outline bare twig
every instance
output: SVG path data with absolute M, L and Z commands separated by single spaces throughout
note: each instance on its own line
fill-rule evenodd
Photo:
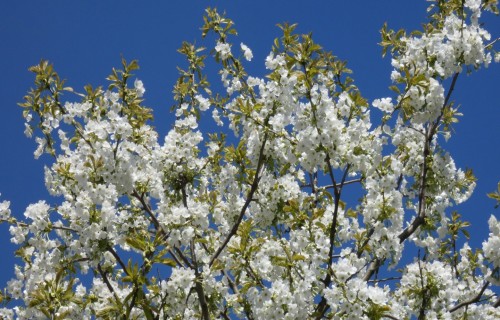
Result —
M 376 283 L 390 281 L 397 280 L 401 280 L 402 277 L 388 277 L 390 278 L 378 279 L 369 280 L 366 282 L 372 283 Z
M 350 180 L 349 181 L 345 181 L 342 185 L 343 186 L 360 182 L 363 180 L 360 178 L 356 179 Z M 333 189 L 341 187 L 341 185 L 339 184 L 335 185 L 329 185 L 321 187 L 321 188 L 328 189 Z

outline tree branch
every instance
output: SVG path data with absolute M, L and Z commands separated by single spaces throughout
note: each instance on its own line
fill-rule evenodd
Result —
M 123 305 L 121 301 L 115 291 L 108 279 L 106 274 L 107 273 L 103 271 L 101 267 L 101 264 L 97 264 L 97 269 L 102 278 L 108 289 L 113 295 L 116 301 L 121 308 Z
M 125 265 L 123 262 L 120 257 L 112 247 L 108 247 L 107 251 L 111 253 L 115 259 L 120 265 L 123 270 L 128 277 L 129 274 Z
M 413 221 L 399 236 L 400 242 L 401 244 L 403 242 L 415 232 L 418 228 L 421 225 L 425 222 L 425 218 L 426 214 L 425 209 L 426 187 L 426 180 L 428 171 L 427 158 L 430 154 L 430 146 L 439 125 L 444 112 L 444 110 L 449 101 L 454 90 L 457 79 L 458 79 L 459 74 L 457 71 L 454 75 L 443 105 L 441 109 L 441 113 L 435 121 L 430 127 L 426 135 L 426 140 L 424 146 L 424 152 L 423 156 L 424 158 L 422 166 L 422 172 L 420 182 L 419 202 L 418 213 L 417 217 Z
M 260 179 L 260 172 L 263 164 L 264 158 L 264 151 L 268 136 L 266 131 L 259 153 L 259 156 L 254 178 L 250 189 L 248 193 L 247 198 L 241 210 L 237 220 L 230 232 L 224 241 L 214 254 L 209 263 L 210 268 L 214 262 L 218 257 L 227 245 L 230 240 L 236 233 L 242 221 L 247 209 L 251 202 L 254 194 L 257 190 Z
M 244 296 L 240 296 L 240 294 L 239 290 L 237 286 L 231 278 L 226 272 L 225 270 L 221 270 L 221 273 L 225 276 L 232 291 L 242 299 L 243 307 L 243 309 L 248 320 L 254 320 L 250 305 Z
M 333 172 L 333 169 L 330 162 L 330 157 L 327 152 L 325 160 L 327 164 L 330 178 L 334 187 L 334 211 L 333 216 L 332 223 L 329 236 L 330 241 L 329 258 L 327 271 L 327 275 L 323 281 L 325 288 L 329 286 L 331 282 L 331 276 L 330 272 L 333 261 L 334 244 L 336 232 L 338 216 L 338 212 L 340 201 L 341 194 L 350 166 L 348 163 L 345 170 L 341 181 L 339 185 L 337 185 Z M 321 319 L 324 315 L 328 308 L 327 299 L 323 296 L 315 311 L 317 315 L 316 319 Z
M 427 288 L 424 284 L 424 279 L 422 271 L 422 269 L 420 261 L 420 257 L 419 256 L 418 262 L 420 277 L 421 286 L 422 302 L 419 312 L 418 320 L 425 320 L 425 313 L 427 306 L 428 303 Z
M 177 257 L 174 252 L 171 249 L 168 251 L 169 253 L 172 257 L 176 263 L 178 265 L 182 265 L 180 266 L 185 267 L 182 263 Z
M 200 273 L 198 263 L 196 257 L 194 243 L 194 239 L 192 239 L 190 245 L 193 264 L 193 268 L 195 272 L 195 289 L 198 296 L 199 302 L 202 312 L 202 318 L 205 320 L 210 320 L 210 314 L 208 306 L 204 292 L 203 284 L 203 275 L 204 274 Z
M 175 245 L 174 249 L 184 262 L 190 269 L 194 269 L 194 267 L 190 262 L 184 255 L 180 249 L 176 246 Z
M 377 283 L 396 280 L 400 280 L 403 278 L 401 277 L 387 277 L 389 278 L 379 279 L 369 280 L 366 282 L 373 283 Z
M 465 301 L 460 303 L 448 310 L 451 314 L 452 313 L 463 307 L 465 307 L 469 305 L 474 303 L 479 302 L 485 290 L 486 290 L 490 283 L 491 282 L 487 281 L 485 283 L 478 294 L 474 297 L 469 300 Z
M 370 263 L 370 264 L 364 277 L 364 281 L 368 281 L 378 269 L 382 264 L 382 262 L 380 259 L 376 258 Z

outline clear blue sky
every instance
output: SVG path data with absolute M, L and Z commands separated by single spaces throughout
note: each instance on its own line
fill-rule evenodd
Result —
M 406 27 L 409 31 L 418 28 L 425 18 L 427 2 L 423 0 L 338 1 L 257 0 L 251 1 L 133 1 L 129 0 L 113 1 L 92 0 L 80 1 L 53 0 L 49 1 L 3 0 L 0 4 L 0 68 L 2 72 L 0 90 L 1 111 L 0 122 L 0 200 L 9 199 L 14 216 L 21 217 L 27 205 L 45 198 L 54 205 L 44 188 L 43 169 L 47 156 L 34 160 L 35 141 L 25 137 L 21 108 L 17 106 L 34 80 L 27 68 L 45 58 L 53 62 L 58 73 L 77 91 L 82 91 L 84 84 L 106 85 L 105 79 L 113 67 L 119 67 L 122 54 L 127 60 L 138 59 L 141 69 L 135 74 L 143 81 L 146 88 L 145 103 L 154 109 L 155 124 L 162 136 L 167 132 L 173 117 L 168 111 L 173 102 L 171 91 L 178 74 L 175 66 L 185 63 L 176 51 L 184 40 L 201 42 L 200 29 L 205 7 L 209 5 L 227 13 L 235 22 L 241 40 L 253 50 L 254 58 L 248 70 L 260 77 L 265 72 L 264 60 L 270 49 L 274 38 L 280 35 L 276 23 L 284 22 L 299 23 L 298 31 L 304 33 L 312 32 L 315 41 L 342 59 L 348 60 L 354 78 L 363 95 L 371 101 L 392 94 L 387 88 L 391 69 L 389 59 L 382 59 L 379 42 L 379 29 L 386 20 L 392 28 Z M 478 185 L 472 198 L 458 209 L 472 224 L 473 245 L 479 245 L 487 236 L 487 219 L 493 212 L 498 218 L 500 210 L 493 210 L 494 201 L 487 198 L 486 193 L 494 191 L 500 176 L 500 64 L 468 76 L 460 75 L 453 98 L 460 104 L 464 116 L 455 128 L 456 133 L 444 147 L 452 152 L 458 166 L 473 168 L 478 180 Z M 9 243 L 8 225 L 0 225 L 0 287 L 4 286 L 13 273 L 15 247 Z M 494 38 L 500 36 L 500 18 L 487 14 L 483 20 Z

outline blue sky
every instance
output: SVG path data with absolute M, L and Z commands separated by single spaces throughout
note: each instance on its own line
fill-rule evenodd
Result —
M 298 23 L 298 32 L 305 33 L 313 32 L 314 40 L 340 58 L 348 61 L 348 65 L 354 72 L 353 76 L 363 95 L 370 100 L 392 95 L 387 88 L 390 83 L 390 59 L 382 59 L 379 43 L 379 29 L 386 20 L 392 28 L 417 29 L 425 19 L 427 2 L 411 0 L 349 1 L 301 1 L 293 0 L 267 1 L 263 0 L 245 1 L 100 1 L 96 0 L 78 1 L 53 0 L 49 1 L 3 0 L 0 4 L 0 69 L 2 73 L 0 89 L 1 108 L 0 125 L 0 199 L 10 200 L 13 214 L 21 218 L 27 205 L 42 199 L 50 199 L 43 182 L 43 166 L 49 157 L 34 161 L 35 142 L 25 137 L 21 109 L 17 104 L 32 85 L 33 78 L 26 68 L 39 62 L 41 58 L 51 60 L 61 77 L 68 80 L 67 84 L 80 92 L 85 84 L 106 85 L 105 79 L 113 67 L 119 67 L 121 56 L 129 60 L 138 59 L 141 68 L 136 74 L 146 86 L 145 104 L 154 109 L 155 125 L 162 136 L 169 130 L 173 117 L 169 110 L 173 103 L 172 88 L 178 74 L 175 66 L 185 65 L 181 55 L 176 52 L 183 40 L 194 41 L 202 45 L 213 45 L 201 41 L 202 16 L 207 6 L 217 7 L 235 21 L 239 36 L 236 43 L 243 42 L 253 50 L 254 57 L 247 70 L 256 77 L 265 73 L 264 60 L 269 52 L 274 38 L 280 35 L 276 24 L 283 22 Z M 443 146 L 451 151 L 458 166 L 472 168 L 478 178 L 478 185 L 472 198 L 465 204 L 457 208 L 473 225 L 470 230 L 476 247 L 487 237 L 487 220 L 490 214 L 499 215 L 500 210 L 494 210 L 494 201 L 487 198 L 486 193 L 494 191 L 500 178 L 500 144 L 499 140 L 500 98 L 500 65 L 492 65 L 476 74 L 460 76 L 453 95 L 465 115 L 455 127 L 456 134 Z M 7 225 L 0 225 L 1 262 L 0 267 L 0 287 L 4 286 L 13 273 L 15 247 L 10 244 Z M 500 18 L 484 14 L 484 21 L 493 38 L 500 37 Z M 216 74 L 211 82 L 219 81 Z

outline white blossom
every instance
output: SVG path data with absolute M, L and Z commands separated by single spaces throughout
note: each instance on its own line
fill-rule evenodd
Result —
M 243 52 L 244 56 L 247 61 L 251 61 L 253 57 L 252 51 L 251 51 L 249 47 L 242 43 L 240 45 L 241 49 Z
M 489 217 L 489 235 L 482 244 L 482 251 L 474 251 L 471 243 L 462 242 L 460 227 L 468 227 L 450 210 L 470 197 L 476 184 L 471 172 L 460 169 L 440 137 L 450 138 L 449 113 L 455 112 L 448 100 L 450 76 L 490 64 L 492 57 L 484 42 L 491 38 L 479 20 L 484 6 L 480 0 L 465 0 L 464 11 L 449 11 L 421 33 L 408 33 L 398 38 L 392 54 L 390 78 L 397 87 L 395 96 L 374 99 L 370 107 L 354 84 L 336 73 L 341 66 L 305 36 L 273 48 L 263 63 L 269 72 L 266 76 L 248 75 L 238 59 L 232 59 L 231 44 L 220 27 L 229 20 L 206 20 L 217 27 L 216 61 L 221 64 L 219 94 L 207 89 L 201 64 L 182 73 L 178 84 L 173 126 L 161 138 L 147 119 L 149 110 L 140 104 L 146 88 L 137 78 L 130 89 L 123 82 L 96 93 L 97 97 L 77 97 L 78 102 L 62 101 L 34 125 L 31 113 L 42 112 L 32 107 L 26 115 L 25 134 L 35 136 L 37 158 L 47 151 L 53 155 L 44 169 L 46 188 L 56 198 L 27 205 L 23 218 L 11 213 L 9 200 L 0 202 L 0 221 L 8 223 L 12 242 L 21 247 L 14 277 L 7 283 L 6 296 L 23 301 L 23 305 L 0 309 L 0 317 L 9 319 L 68 318 L 165 318 L 186 319 L 205 318 L 304 319 L 324 317 L 338 319 L 401 318 L 453 319 L 457 318 L 496 319 L 500 315 L 495 305 L 500 261 L 500 224 L 494 216 Z M 224 130 L 214 133 L 203 121 L 211 107 L 212 120 Z M 253 58 L 252 50 L 240 42 L 241 55 L 249 62 Z M 383 119 L 374 119 L 372 107 L 382 110 Z M 132 106 L 123 96 L 132 93 Z
M 143 96 L 145 92 L 145 88 L 144 88 L 142 80 L 136 79 L 134 81 L 134 87 L 137 93 L 138 98 Z
M 231 55 L 231 47 L 229 43 L 226 43 L 218 42 L 215 48 L 216 52 L 218 52 L 220 55 L 221 59 L 225 60 L 226 59 Z
M 393 111 L 394 110 L 394 106 L 391 100 L 391 98 L 384 98 L 380 99 L 375 99 L 372 104 L 373 104 L 373 106 L 387 113 L 389 113 Z

